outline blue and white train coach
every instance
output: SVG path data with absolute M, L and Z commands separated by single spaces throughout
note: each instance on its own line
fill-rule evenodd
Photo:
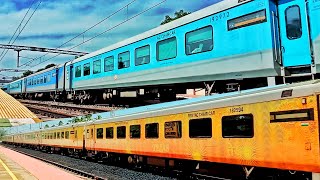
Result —
M 303 80 L 307 78 L 316 78 L 320 70 L 320 0 L 225 0 L 179 19 L 105 48 L 71 61 L 63 65 L 64 70 L 64 81 L 59 81 L 55 88 L 61 87 L 69 99 L 88 100 L 94 101 L 98 99 L 114 98 L 126 96 L 142 97 L 146 98 L 155 97 L 159 93 L 162 100 L 171 100 L 175 98 L 175 94 L 188 88 L 204 87 L 203 83 L 215 81 L 213 91 L 222 92 L 226 90 L 227 85 L 237 83 L 241 85 L 241 89 L 245 89 L 279 83 L 286 81 Z

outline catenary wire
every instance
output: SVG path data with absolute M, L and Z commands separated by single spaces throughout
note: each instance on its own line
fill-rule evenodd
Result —
M 18 38 L 19 36 L 22 32 L 26 26 L 29 22 L 32 17 L 39 7 L 42 2 L 43 1 L 40 1 L 35 9 L 31 15 L 28 19 L 27 21 L 22 28 L 16 37 L 13 41 L 12 44 L 14 44 L 14 43 Z M 8 51 L 8 48 L 2 57 L 1 58 L 0 60 L 1 62 L 6 55 Z
M 76 45 L 69 49 L 67 50 L 71 50 L 75 48 L 92 40 L 93 39 L 94 39 L 99 36 L 114 29 L 131 20 L 152 9 L 158 6 L 167 1 L 168 0 L 164 0 L 152 6 L 137 14 L 129 18 L 114 26 L 91 38 L 77 45 Z M 62 54 L 60 53 L 58 53 L 58 54 L 41 62 L 40 61 L 38 65 L 54 58 Z M 20 66 L 25 66 L 26 64 L 26 63 L 22 65 Z
M 106 20 L 111 18 L 112 17 L 116 14 L 118 13 L 129 6 L 129 5 L 133 4 L 133 3 L 138 0 L 133 0 L 121 8 L 111 14 L 97 23 L 92 26 L 86 30 L 79 34 L 67 41 L 62 44 L 56 48 L 54 49 L 57 49 L 70 42 L 80 36 L 84 34 L 93 28 L 100 24 Z M 45 56 L 51 53 L 47 53 L 43 55 L 35 58 L 33 58 L 33 60 L 27 62 L 21 65 L 22 66 L 24 66 L 31 63 L 36 60 L 40 59 Z

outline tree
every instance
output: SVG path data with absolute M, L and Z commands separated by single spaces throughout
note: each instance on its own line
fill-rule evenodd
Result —
M 43 68 L 38 69 L 36 72 L 39 72 L 45 69 Z
M 25 71 L 21 77 L 26 77 L 34 73 L 34 72 L 30 70 L 26 70 L 28 71 Z
M 48 69 L 48 68 L 56 66 L 56 64 L 49 64 L 47 65 L 46 65 L 44 69 Z
M 17 77 L 13 76 L 12 79 L 14 81 L 20 79 L 20 77 Z
M 0 138 L 1 140 L 3 136 L 6 135 L 6 130 L 4 128 L 0 128 Z
M 175 17 L 173 17 L 173 18 L 168 15 L 165 16 L 165 20 L 161 22 L 161 25 L 165 24 L 180 18 L 189 14 L 191 13 L 189 12 L 187 12 L 183 10 L 179 10 L 181 11 L 177 11 L 174 13 Z
M 47 124 L 43 127 L 45 128 L 49 128 L 49 125 Z
M 59 121 L 58 126 L 62 126 L 63 124 L 63 122 L 61 121 Z

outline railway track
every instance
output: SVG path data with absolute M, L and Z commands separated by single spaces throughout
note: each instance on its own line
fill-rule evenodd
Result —
M 55 118 L 67 118 L 86 115 L 87 114 L 92 114 L 96 113 L 105 112 L 121 109 L 124 109 L 124 107 L 112 107 L 96 105 L 78 105 L 66 103 L 47 101 L 40 101 L 22 100 L 18 100 L 39 117 L 44 120 L 46 119 Z
M 53 165 L 71 172 L 77 175 L 90 179 L 126 179 L 166 180 L 182 179 L 213 180 L 231 180 L 233 179 L 213 176 L 196 173 L 192 173 L 187 176 L 184 176 L 182 171 L 176 170 L 169 172 L 162 171 L 157 168 L 130 169 L 124 166 L 117 166 L 111 165 L 79 159 L 75 157 L 65 156 L 58 154 L 54 154 L 36 150 L 24 148 L 16 146 L 5 144 L 0 144 L 2 146 L 23 154 L 40 160 Z

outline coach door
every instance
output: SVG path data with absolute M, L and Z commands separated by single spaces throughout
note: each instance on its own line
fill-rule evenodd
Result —
M 309 22 L 308 21 L 307 5 L 305 0 L 279 0 L 278 2 L 279 22 L 280 26 L 281 42 L 281 47 L 283 63 L 285 67 L 306 65 L 310 65 L 311 63 L 310 37 L 308 26 Z

